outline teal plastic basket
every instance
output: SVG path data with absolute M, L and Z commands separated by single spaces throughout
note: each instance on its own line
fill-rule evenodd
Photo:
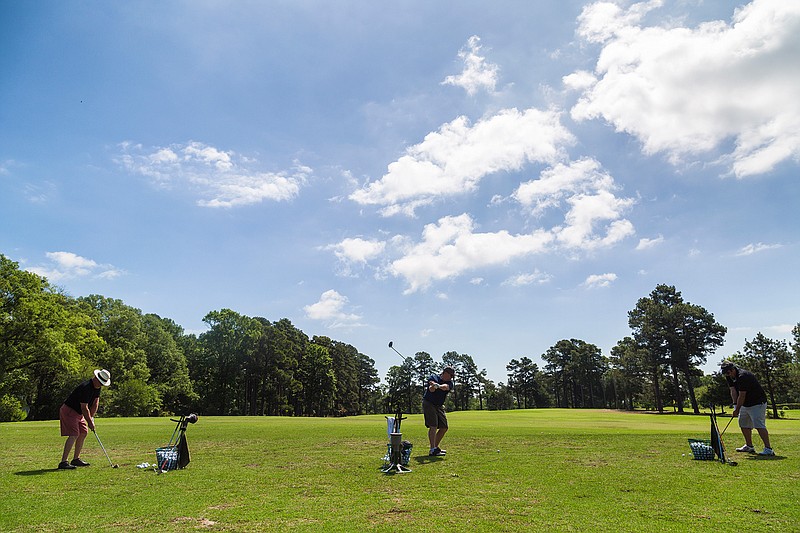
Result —
M 178 461 L 179 455 L 177 446 L 167 446 L 169 447 L 156 448 L 156 454 L 157 466 L 160 470 L 165 471 L 174 470 L 178 468 Z

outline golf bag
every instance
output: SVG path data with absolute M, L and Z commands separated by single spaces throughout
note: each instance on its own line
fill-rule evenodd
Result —
M 710 436 L 711 446 L 713 449 L 720 462 L 726 463 L 726 459 L 724 447 L 717 424 L 716 415 L 712 405 L 710 419 L 711 423 L 710 428 Z
M 688 439 L 694 458 L 698 460 L 714 460 L 715 455 L 721 463 L 728 464 L 734 466 L 738 463 L 727 459 L 723 441 L 718 428 L 714 405 L 710 405 L 710 437 L 708 440 L 702 439 Z
M 189 423 L 195 424 L 198 418 L 196 414 L 182 415 L 179 420 L 169 419 L 172 421 L 178 423 L 167 445 L 156 449 L 156 465 L 159 471 L 166 471 L 185 468 L 190 463 L 190 456 L 187 439 L 185 433 Z

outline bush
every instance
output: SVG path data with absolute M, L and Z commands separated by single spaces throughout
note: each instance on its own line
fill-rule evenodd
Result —
M 27 416 L 27 414 L 23 408 L 22 403 L 17 398 L 7 395 L 0 397 L 0 422 L 15 422 L 24 420 Z

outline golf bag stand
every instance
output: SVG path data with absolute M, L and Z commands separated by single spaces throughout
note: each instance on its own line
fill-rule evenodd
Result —
M 198 418 L 196 414 L 182 415 L 179 420 L 173 419 L 170 420 L 177 423 L 176 427 L 167 446 L 156 449 L 157 461 L 157 468 L 159 473 L 179 468 L 182 469 L 186 467 L 190 461 L 190 456 L 185 433 L 189 423 L 193 424 L 197 422 Z
M 389 472 L 404 473 L 410 472 L 412 470 L 402 465 L 402 434 L 400 431 L 401 421 L 405 419 L 402 415 L 402 411 L 398 411 L 394 418 L 393 426 L 389 435 L 390 439 L 390 463 L 386 468 L 382 469 L 382 473 L 391 473 Z
M 729 459 L 726 455 L 724 444 L 722 440 L 722 436 L 718 428 L 715 407 L 712 403 L 710 406 L 710 420 L 711 424 L 710 433 L 710 437 L 711 445 L 720 462 L 732 466 L 736 466 L 737 462 Z

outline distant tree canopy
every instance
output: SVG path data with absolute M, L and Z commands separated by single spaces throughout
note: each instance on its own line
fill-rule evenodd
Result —
M 249 317 L 228 309 L 210 311 L 203 319 L 209 329 L 200 335 L 188 334 L 171 319 L 143 313 L 119 300 L 97 295 L 72 298 L 39 275 L 19 269 L 19 265 L 0 254 L 0 421 L 56 419 L 59 407 L 68 393 L 97 367 L 110 369 L 114 385 L 103 392 L 102 416 L 144 416 L 168 414 L 323 416 L 339 416 L 368 413 L 421 412 L 420 398 L 428 377 L 449 365 L 456 370 L 456 385 L 446 404 L 448 410 L 536 408 L 553 406 L 571 408 L 603 407 L 625 409 L 643 408 L 663 411 L 666 404 L 681 412 L 687 404 L 697 413 L 700 403 L 724 402 L 728 392 L 720 375 L 704 376 L 699 368 L 722 343 L 725 330 L 705 308 L 685 302 L 676 288 L 660 284 L 648 297 L 640 299 L 627 317 L 633 334 L 619 341 L 607 358 L 596 345 L 577 339 L 561 339 L 542 354 L 543 370 L 528 355 L 512 358 L 506 366 L 507 383 L 493 383 L 470 355 L 448 350 L 438 361 L 423 350 L 390 368 L 382 385 L 373 360 L 353 346 L 324 336 L 310 337 L 285 318 L 273 322 L 263 317 Z M 731 357 L 761 379 L 777 417 L 776 404 L 800 402 L 800 323 L 790 344 L 758 335 Z

